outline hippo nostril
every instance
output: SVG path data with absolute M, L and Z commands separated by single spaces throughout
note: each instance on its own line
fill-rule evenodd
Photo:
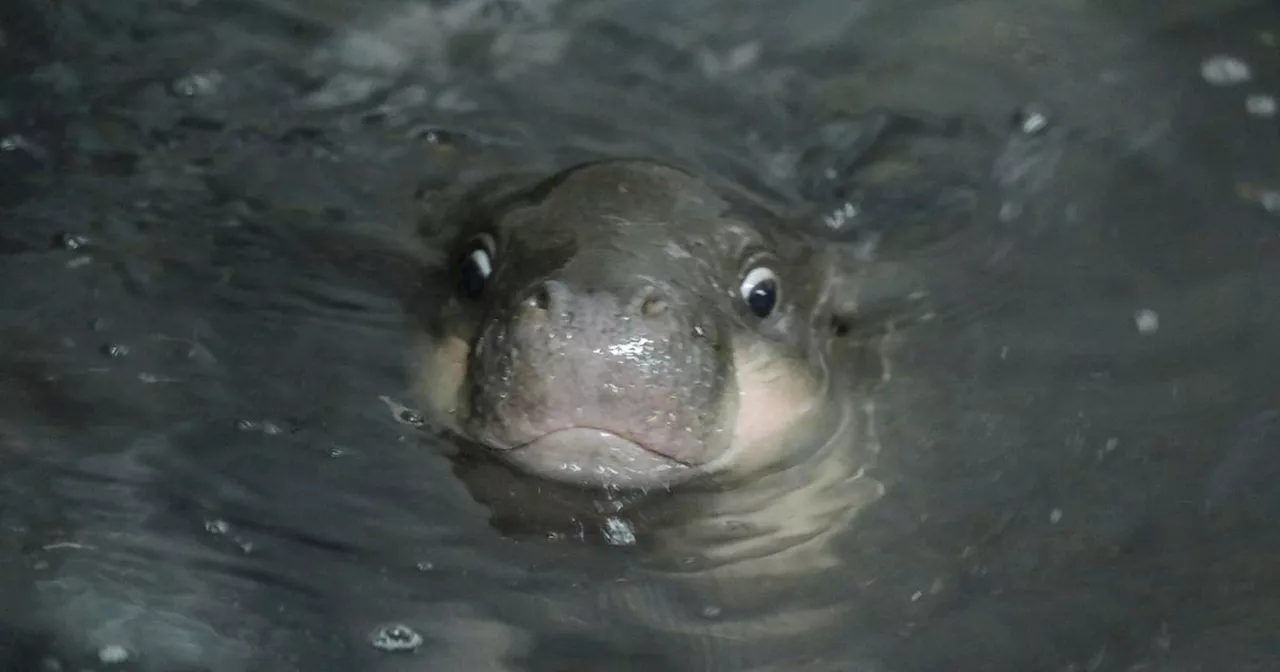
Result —
M 660 317 L 669 312 L 671 306 L 668 300 L 657 288 L 650 286 L 644 288 L 635 295 L 631 306 L 634 313 L 646 319 Z
M 527 308 L 541 312 L 548 312 L 563 309 L 563 303 L 566 297 L 566 288 L 556 280 L 549 280 L 540 284 L 524 298 L 524 304 Z
M 668 305 L 666 301 L 658 297 L 649 297 L 644 300 L 641 306 L 641 314 L 645 317 L 656 317 L 667 311 Z
M 540 310 L 548 310 L 552 302 L 551 293 L 547 286 L 543 285 L 533 294 L 532 299 L 533 305 Z

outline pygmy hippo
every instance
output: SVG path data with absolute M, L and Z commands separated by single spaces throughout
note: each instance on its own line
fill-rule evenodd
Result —
M 668 488 L 708 474 L 722 480 L 784 466 L 844 435 L 854 415 L 845 367 L 834 364 L 849 326 L 851 303 L 834 250 L 788 230 L 780 218 L 751 211 L 685 170 L 648 160 L 616 159 L 578 165 L 542 180 L 511 187 L 484 185 L 455 206 L 445 259 L 424 283 L 438 294 L 422 306 L 423 341 L 413 374 L 430 418 L 468 445 L 488 450 L 517 469 L 538 477 L 589 487 L 632 489 Z

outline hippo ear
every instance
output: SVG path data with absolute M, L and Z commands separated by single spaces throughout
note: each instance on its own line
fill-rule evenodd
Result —
M 827 261 L 824 265 L 827 275 L 823 278 L 820 316 L 829 321 L 830 333 L 836 337 L 859 337 L 882 332 L 886 327 L 920 319 L 928 314 L 926 278 L 919 268 L 909 263 L 864 258 L 856 246 L 847 247 L 826 245 L 815 252 L 815 256 L 825 256 Z

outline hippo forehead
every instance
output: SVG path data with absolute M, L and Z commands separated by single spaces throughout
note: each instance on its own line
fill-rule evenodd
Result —
M 675 169 L 649 164 L 599 165 L 575 171 L 546 188 L 543 199 L 508 212 L 498 223 L 504 247 L 521 259 L 536 260 L 531 266 L 591 266 L 600 272 L 635 274 L 665 278 L 671 281 L 714 281 L 736 270 L 747 250 L 772 248 L 764 232 L 730 216 L 729 204 L 699 180 Z

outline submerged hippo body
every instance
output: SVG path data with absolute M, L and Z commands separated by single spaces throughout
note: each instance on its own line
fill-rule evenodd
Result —
M 464 223 L 445 247 L 449 256 L 426 286 L 451 290 L 430 302 L 423 315 L 426 337 L 416 376 L 430 416 L 466 441 L 484 447 L 504 461 L 531 475 L 582 485 L 641 489 L 670 486 L 703 474 L 741 474 L 787 463 L 800 449 L 828 443 L 850 420 L 849 383 L 832 358 L 847 321 L 834 294 L 837 276 L 832 253 L 789 236 L 777 222 L 737 216 L 729 203 L 698 178 L 675 168 L 642 160 L 616 160 L 579 165 L 522 190 L 482 193 L 451 215 Z

